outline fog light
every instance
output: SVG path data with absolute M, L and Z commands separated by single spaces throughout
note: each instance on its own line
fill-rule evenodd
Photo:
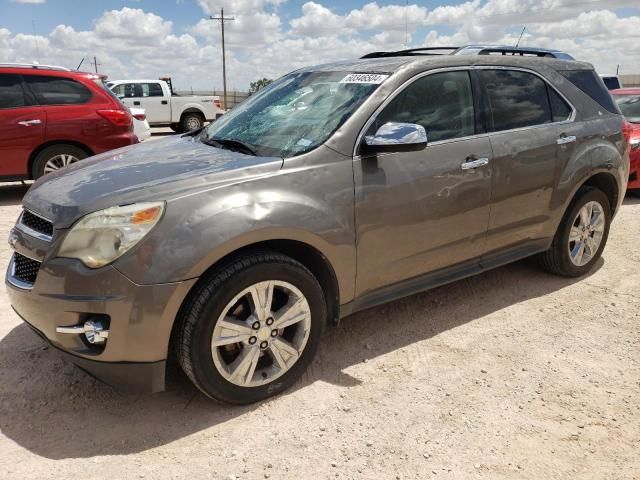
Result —
M 92 344 L 104 344 L 108 336 L 109 331 L 105 329 L 103 325 L 100 321 L 93 320 L 89 320 L 84 323 L 84 334 L 88 342 Z
M 108 324 L 108 318 L 106 315 L 106 320 L 102 320 L 101 316 L 95 316 L 85 321 L 83 325 L 67 326 L 56 327 L 56 333 L 69 334 L 84 335 L 88 343 L 94 345 L 104 345 L 109 335 Z

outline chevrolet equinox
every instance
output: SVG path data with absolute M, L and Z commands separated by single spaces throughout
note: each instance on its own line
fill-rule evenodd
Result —
M 621 114 L 591 65 L 567 60 L 510 56 L 386 55 L 307 68 L 287 74 L 204 129 L 150 143 L 126 147 L 86 159 L 36 181 L 24 198 L 22 212 L 8 239 L 14 250 L 5 279 L 13 308 L 31 327 L 71 361 L 107 383 L 130 389 L 154 392 L 164 390 L 166 360 L 174 354 L 188 377 L 207 396 L 230 403 L 251 403 L 281 392 L 299 378 L 316 353 L 325 325 L 352 313 L 536 254 L 545 270 L 574 278 L 588 273 L 603 253 L 612 219 L 621 205 L 629 173 L 629 142 Z

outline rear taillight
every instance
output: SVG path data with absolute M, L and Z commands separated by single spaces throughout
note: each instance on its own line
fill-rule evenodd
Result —
M 136 113 L 138 114 L 133 114 L 133 117 L 138 120 L 141 121 L 145 121 L 146 119 L 146 114 L 144 113 Z
M 623 119 L 622 130 L 623 136 L 625 140 L 625 144 L 630 147 L 631 147 L 631 136 L 633 128 L 631 124 L 626 120 Z
M 214 103 L 217 108 L 221 108 L 221 103 L 219 98 L 214 98 Z
M 104 118 L 113 124 L 117 126 L 123 127 L 127 127 L 132 125 L 132 116 L 128 111 L 111 109 L 105 109 L 101 110 L 97 110 L 98 115 Z

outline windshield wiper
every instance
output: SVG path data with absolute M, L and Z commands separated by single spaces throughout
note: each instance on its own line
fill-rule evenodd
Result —
M 246 143 L 240 140 L 234 139 L 230 139 L 218 137 L 212 137 L 207 140 L 202 142 L 208 145 L 215 146 L 225 147 L 234 150 L 238 150 L 244 153 L 249 154 L 253 156 L 257 156 L 257 152 L 253 147 Z

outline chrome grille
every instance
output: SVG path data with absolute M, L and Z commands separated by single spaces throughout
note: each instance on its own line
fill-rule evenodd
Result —
M 53 234 L 53 224 L 49 221 L 27 210 L 23 210 L 23 212 L 20 221 L 21 224 L 32 230 L 48 237 L 51 237 Z
M 29 284 L 35 283 L 40 266 L 40 262 L 33 260 L 14 251 L 12 276 L 22 282 Z

